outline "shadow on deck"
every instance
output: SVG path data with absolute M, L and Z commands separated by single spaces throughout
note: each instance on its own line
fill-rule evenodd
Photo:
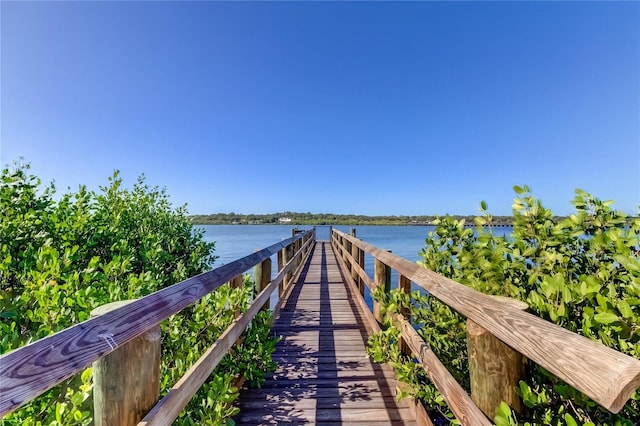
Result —
M 351 291 L 345 284 L 329 242 L 318 242 L 303 268 L 288 299 L 274 322 L 273 332 L 282 337 L 272 357 L 280 367 L 267 380 L 262 389 L 242 389 L 239 401 L 240 413 L 236 418 L 237 424 L 339 424 L 396 425 L 415 424 L 409 403 L 395 401 L 396 381 L 390 368 L 372 362 L 366 356 L 367 333 L 359 310 L 353 301 Z

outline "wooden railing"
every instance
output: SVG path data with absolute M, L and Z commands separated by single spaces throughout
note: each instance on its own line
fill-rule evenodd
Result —
M 131 413 L 112 414 L 119 404 L 101 401 L 100 405 L 106 404 L 112 420 L 95 419 L 97 424 L 136 424 L 144 416 L 139 425 L 170 424 L 179 414 L 216 366 L 238 339 L 257 313 L 268 304 L 271 293 L 279 286 L 281 293 L 308 256 L 315 241 L 315 230 L 300 232 L 295 230 L 293 237 L 223 266 L 193 277 L 144 297 L 119 306 L 103 314 L 8 353 L 0 356 L 0 416 L 10 413 L 47 390 L 80 372 L 95 362 L 124 350 L 128 344 L 153 331 L 164 320 L 225 284 L 238 285 L 244 273 L 253 267 L 257 296 L 245 314 L 238 316 L 216 341 L 157 405 L 157 389 L 152 405 L 146 408 L 133 423 L 120 420 L 131 417 Z M 271 256 L 278 253 L 278 275 L 271 280 Z M 143 365 L 139 368 L 159 369 L 159 365 Z M 131 398 L 125 389 L 120 397 Z
M 640 387 L 640 361 L 526 312 L 517 303 L 487 295 L 435 273 L 414 263 L 337 230 L 333 229 L 331 241 L 346 278 L 364 294 L 364 285 L 372 291 L 382 285 L 389 292 L 391 269 L 397 271 L 399 279 L 398 287 L 409 294 L 412 282 L 466 317 L 472 325 L 485 330 L 504 346 L 503 352 L 515 352 L 538 364 L 586 395 L 613 413 L 620 411 L 633 392 Z M 462 424 L 471 425 L 491 424 L 483 412 L 493 418 L 495 407 L 480 407 L 474 403 L 482 397 L 472 398 L 446 369 L 414 329 L 408 316 L 397 315 L 395 319 L 401 330 L 403 340 L 447 402 L 451 410 Z M 365 271 L 365 253 L 374 259 L 374 279 L 370 278 Z M 381 321 L 378 304 L 374 303 L 374 315 Z M 508 401 L 509 397 L 502 394 L 501 399 Z M 493 370 L 489 376 L 498 374 Z M 481 364 L 473 367 L 482 369 Z M 490 356 L 502 356 L 494 353 Z

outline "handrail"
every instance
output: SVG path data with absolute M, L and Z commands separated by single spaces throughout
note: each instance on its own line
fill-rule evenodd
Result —
M 164 425 L 172 423 L 222 359 L 223 357 L 261 309 L 272 293 L 283 281 L 286 274 L 298 264 L 297 258 L 309 245 L 313 243 L 313 239 L 309 239 L 270 283 L 254 300 L 246 313 L 237 318 L 222 334 L 216 341 L 172 388 L 141 421 L 138 426 Z
M 68 378 L 80 372 L 92 363 L 156 326 L 161 322 L 191 304 L 285 248 L 304 238 L 308 242 L 314 239 L 314 229 L 275 244 L 223 266 L 190 278 L 125 305 L 0 356 L 0 417 L 7 414 Z M 289 272 L 297 257 L 293 257 L 285 268 Z M 241 321 L 237 319 L 231 327 Z
M 332 240 L 341 253 L 359 274 L 364 272 L 340 241 L 346 241 L 369 254 L 425 290 L 438 299 L 487 330 L 507 345 L 543 367 L 578 390 L 582 392 L 613 413 L 620 411 L 633 392 L 640 386 L 640 361 L 597 342 L 572 332 L 547 321 L 438 274 L 400 257 L 337 230 L 333 229 Z
M 492 424 L 474 402 L 471 398 L 437 357 L 437 356 L 428 346 L 409 322 L 402 316 L 398 314 L 396 320 L 400 325 L 404 338 L 412 352 L 420 363 L 440 392 L 447 400 L 449 406 L 456 417 L 463 425 L 488 426 Z

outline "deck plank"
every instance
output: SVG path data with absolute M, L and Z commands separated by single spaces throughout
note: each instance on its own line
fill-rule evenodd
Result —
M 235 420 L 238 425 L 298 424 L 337 425 L 343 424 L 392 425 L 415 425 L 415 418 L 407 401 L 396 402 L 395 395 L 397 383 L 390 368 L 373 362 L 367 358 L 365 349 L 368 336 L 360 313 L 354 302 L 338 268 L 335 256 L 328 242 L 318 242 L 296 282 L 294 287 L 273 325 L 273 332 L 281 338 L 272 357 L 278 364 L 277 370 L 269 376 L 261 389 L 242 389 L 238 403 L 241 411 Z

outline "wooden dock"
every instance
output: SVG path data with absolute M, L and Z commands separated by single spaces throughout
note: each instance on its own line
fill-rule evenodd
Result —
M 367 358 L 365 348 L 368 335 L 359 309 L 356 305 L 350 288 L 345 284 L 330 243 L 319 241 L 300 273 L 290 294 L 274 323 L 273 332 L 282 337 L 273 356 L 279 367 L 267 380 L 262 389 L 243 389 L 239 401 L 241 411 L 236 420 L 238 425 L 288 424 L 323 424 L 412 425 L 416 424 L 408 401 L 395 402 L 396 381 L 389 367 L 379 365 Z
M 148 426 L 172 424 L 224 357 L 236 343 L 276 290 L 284 292 L 275 312 L 274 333 L 282 337 L 273 356 L 279 365 L 261 389 L 243 389 L 237 402 L 241 409 L 235 420 L 239 425 L 298 424 L 434 425 L 422 403 L 412 400 L 396 402 L 394 395 L 397 383 L 389 367 L 372 363 L 364 353 L 369 330 L 376 331 L 386 318 L 376 302 L 372 312 L 361 295 L 367 291 L 390 291 L 392 270 L 398 274 L 398 289 L 411 297 L 410 290 L 414 284 L 467 318 L 471 393 L 459 384 L 411 324 L 411 311 L 395 314 L 390 318 L 402 336 L 403 350 L 427 375 L 462 426 L 489 426 L 497 407 L 505 400 L 514 408 L 522 401 L 514 390 L 521 379 L 518 374 L 496 374 L 496 365 L 511 365 L 501 371 L 517 371 L 524 358 L 541 366 L 612 413 L 621 412 L 640 385 L 640 360 L 560 327 L 525 311 L 509 300 L 486 295 L 355 237 L 335 229 L 330 230 L 331 242 L 317 241 L 315 229 L 304 231 L 292 229 L 292 237 L 241 258 L 138 299 L 118 304 L 87 320 L 0 356 L 0 419 L 94 364 L 94 420 L 97 425 Z M 248 308 L 228 327 L 163 397 L 159 397 L 161 348 L 156 344 L 159 324 L 222 286 L 240 286 L 248 269 L 254 271 L 256 296 Z M 135 380 L 120 371 L 134 371 L 141 377 L 144 369 L 153 374 L 151 379 Z M 108 365 L 117 373 L 97 375 L 96 371 Z M 368 275 L 364 267 L 373 263 L 373 278 Z M 277 256 L 277 274 L 273 276 L 272 259 Z M 119 380 L 107 383 L 98 379 L 103 376 Z M 526 380 L 526 371 L 519 369 L 522 379 Z M 135 351 L 146 356 L 129 357 Z

